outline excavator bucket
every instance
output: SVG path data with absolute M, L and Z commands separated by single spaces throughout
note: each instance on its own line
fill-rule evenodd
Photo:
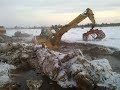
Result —
M 83 39 L 84 41 L 88 41 L 90 36 L 92 37 L 92 40 L 103 40 L 101 39 L 105 38 L 105 34 L 102 30 L 94 29 L 90 29 L 90 30 L 83 34 Z

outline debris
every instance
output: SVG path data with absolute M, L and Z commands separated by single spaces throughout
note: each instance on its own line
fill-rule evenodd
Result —
M 92 61 L 87 60 L 80 49 L 74 49 L 68 52 L 64 53 L 55 51 L 45 48 L 42 47 L 42 45 L 36 45 L 36 46 L 28 44 L 24 44 L 8 43 L 10 44 L 1 45 L 2 48 L 3 46 L 3 52 L 1 48 L 1 53 L 0 57 L 4 58 L 3 60 L 6 60 L 6 62 L 14 65 L 18 68 L 19 66 L 22 70 L 22 68 L 28 68 L 29 66 L 29 65 L 33 68 L 39 73 L 41 73 L 41 75 L 45 75 L 49 77 L 52 80 L 57 82 L 60 86 L 64 88 L 73 87 L 78 87 L 82 90 L 93 90 L 93 88 L 97 87 L 102 88 L 102 86 L 97 86 L 101 84 L 104 88 L 104 85 L 109 88 L 114 87 L 112 88 L 116 88 L 116 90 L 119 90 L 120 88 L 120 74 L 118 74 L 112 71 L 112 69 L 107 59 L 92 60 Z M 107 55 L 108 53 L 109 49 L 106 53 Z M 27 83 L 31 82 L 33 81 L 29 81 Z M 7 60 L 6 58 L 3 57 L 7 57 Z M 100 52 L 96 53 L 99 54 L 99 53 Z M 104 49 L 103 51 L 105 52 Z M 40 85 L 39 83 L 38 86 Z
M 9 75 L 10 72 L 8 72 L 12 69 L 16 69 L 15 66 L 4 63 L 0 63 L 0 87 L 2 87 L 6 84 L 10 82 L 11 82 Z
M 36 53 L 38 60 L 30 60 L 30 62 L 35 69 L 40 72 L 45 74 L 46 75 L 51 79 L 55 81 L 61 86 L 65 88 L 70 87 L 78 87 L 82 89 L 80 90 L 92 90 L 95 86 L 96 85 L 100 83 L 101 84 L 107 85 L 109 88 L 109 84 L 110 84 L 117 88 L 116 90 L 119 90 L 120 88 L 120 75 L 113 72 L 112 73 L 112 69 L 108 61 L 109 60 L 104 59 L 98 60 L 89 61 L 84 58 L 81 53 L 77 53 L 78 51 L 76 50 L 70 54 L 70 58 L 69 57 L 66 61 L 66 55 L 68 58 L 69 54 L 65 54 L 53 51 L 45 48 L 39 47 L 36 52 Z M 71 55 L 72 55 L 74 56 L 71 57 Z M 76 51 L 77 54 L 75 54 Z

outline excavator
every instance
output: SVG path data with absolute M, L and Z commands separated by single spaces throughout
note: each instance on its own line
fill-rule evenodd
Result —
M 71 22 L 64 26 L 59 29 L 58 27 L 53 34 L 53 32 L 52 32 L 51 28 L 44 28 L 41 30 L 41 34 L 39 36 L 35 36 L 33 39 L 33 43 L 36 44 L 41 44 L 45 46 L 50 49 L 57 49 L 59 48 L 62 35 L 68 31 L 72 28 L 75 27 L 75 26 L 86 18 L 88 17 L 92 23 L 92 27 L 89 32 L 83 34 L 83 40 L 87 41 L 88 40 L 88 36 L 92 34 L 92 35 L 96 34 L 98 36 L 93 38 L 96 39 L 94 38 L 99 39 L 99 38 L 101 39 L 105 38 L 105 35 L 103 31 L 101 30 L 96 29 L 96 30 L 93 29 L 95 25 L 96 22 L 95 21 L 93 11 L 89 8 L 87 8 L 86 11 L 79 15 L 73 20 Z

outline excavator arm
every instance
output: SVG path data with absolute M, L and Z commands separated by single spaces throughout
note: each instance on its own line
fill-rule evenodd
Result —
M 75 26 L 86 18 L 88 17 L 91 21 L 93 25 L 92 24 L 93 27 L 91 28 L 94 28 L 95 22 L 94 15 L 91 9 L 87 8 L 85 12 L 84 12 L 78 16 L 73 20 L 69 23 L 61 28 L 61 29 L 56 32 L 56 34 L 53 34 L 55 35 L 49 33 L 50 34 L 49 36 L 51 37 L 48 37 L 41 34 L 40 36 L 35 36 L 37 37 L 33 39 L 33 41 L 35 44 L 39 44 L 39 43 L 43 44 L 49 48 L 54 49 L 59 48 L 60 43 L 62 35 L 66 32 L 70 30 L 71 28 L 75 27 Z M 45 30 L 47 31 L 46 33 L 47 33 L 49 32 L 48 31 L 50 31 L 50 30 Z
M 87 8 L 85 12 L 84 12 L 78 16 L 68 24 L 62 27 L 51 40 L 53 46 L 55 46 L 55 48 L 58 48 L 60 43 L 61 38 L 64 33 L 68 31 L 72 28 L 75 27 L 75 26 L 86 18 L 88 17 L 91 21 L 92 23 L 92 28 L 94 28 L 95 22 L 94 15 L 91 9 Z

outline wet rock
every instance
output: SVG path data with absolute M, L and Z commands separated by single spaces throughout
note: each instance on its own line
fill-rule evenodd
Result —
M 36 59 L 31 59 L 29 62 L 31 65 L 33 67 L 39 72 L 47 76 L 52 80 L 57 82 L 60 86 L 65 88 L 72 87 L 79 87 L 80 89 L 81 90 L 93 90 L 93 89 L 97 83 L 102 82 L 102 84 L 107 85 L 109 88 L 109 84 L 113 83 L 112 84 L 112 85 L 115 84 L 115 87 L 119 88 L 117 89 L 119 90 L 120 82 L 120 75 L 113 72 L 112 71 L 111 67 L 108 61 L 109 60 L 104 59 L 91 61 L 88 61 L 84 56 L 80 50 L 76 50 L 72 52 L 67 53 L 65 54 L 51 50 L 44 48 L 40 47 L 37 47 L 36 51 L 33 52 L 36 53 Z M 106 52 L 107 54 L 109 53 L 107 52 Z M 115 81 L 117 83 L 114 83 Z M 101 51 L 100 53 L 102 54 Z
M 28 48 L 25 44 L 13 43 L 8 43 L 6 44 L 2 45 L 4 46 L 0 46 L 3 48 L 0 48 L 0 59 L 2 62 L 6 62 L 10 64 L 12 64 L 19 68 L 25 67 L 23 68 L 27 67 L 26 68 L 29 66 L 27 61 L 29 60 L 32 50 L 32 47 L 28 46 Z
M 92 82 L 90 77 L 88 77 L 85 75 L 84 75 L 79 74 L 75 76 L 76 84 L 77 82 L 77 87 L 81 90 L 93 90 L 94 86 L 94 83 Z
M 42 80 L 28 80 L 26 81 L 28 88 L 29 86 L 29 90 L 39 90 L 39 89 L 41 86 L 43 82 Z
M 116 57 L 120 59 L 120 51 L 116 51 L 112 53 L 112 56 Z
M 106 85 L 101 84 L 97 84 L 97 86 L 93 89 L 96 90 L 116 90 L 116 87 L 115 87 L 111 85 L 106 86 Z

